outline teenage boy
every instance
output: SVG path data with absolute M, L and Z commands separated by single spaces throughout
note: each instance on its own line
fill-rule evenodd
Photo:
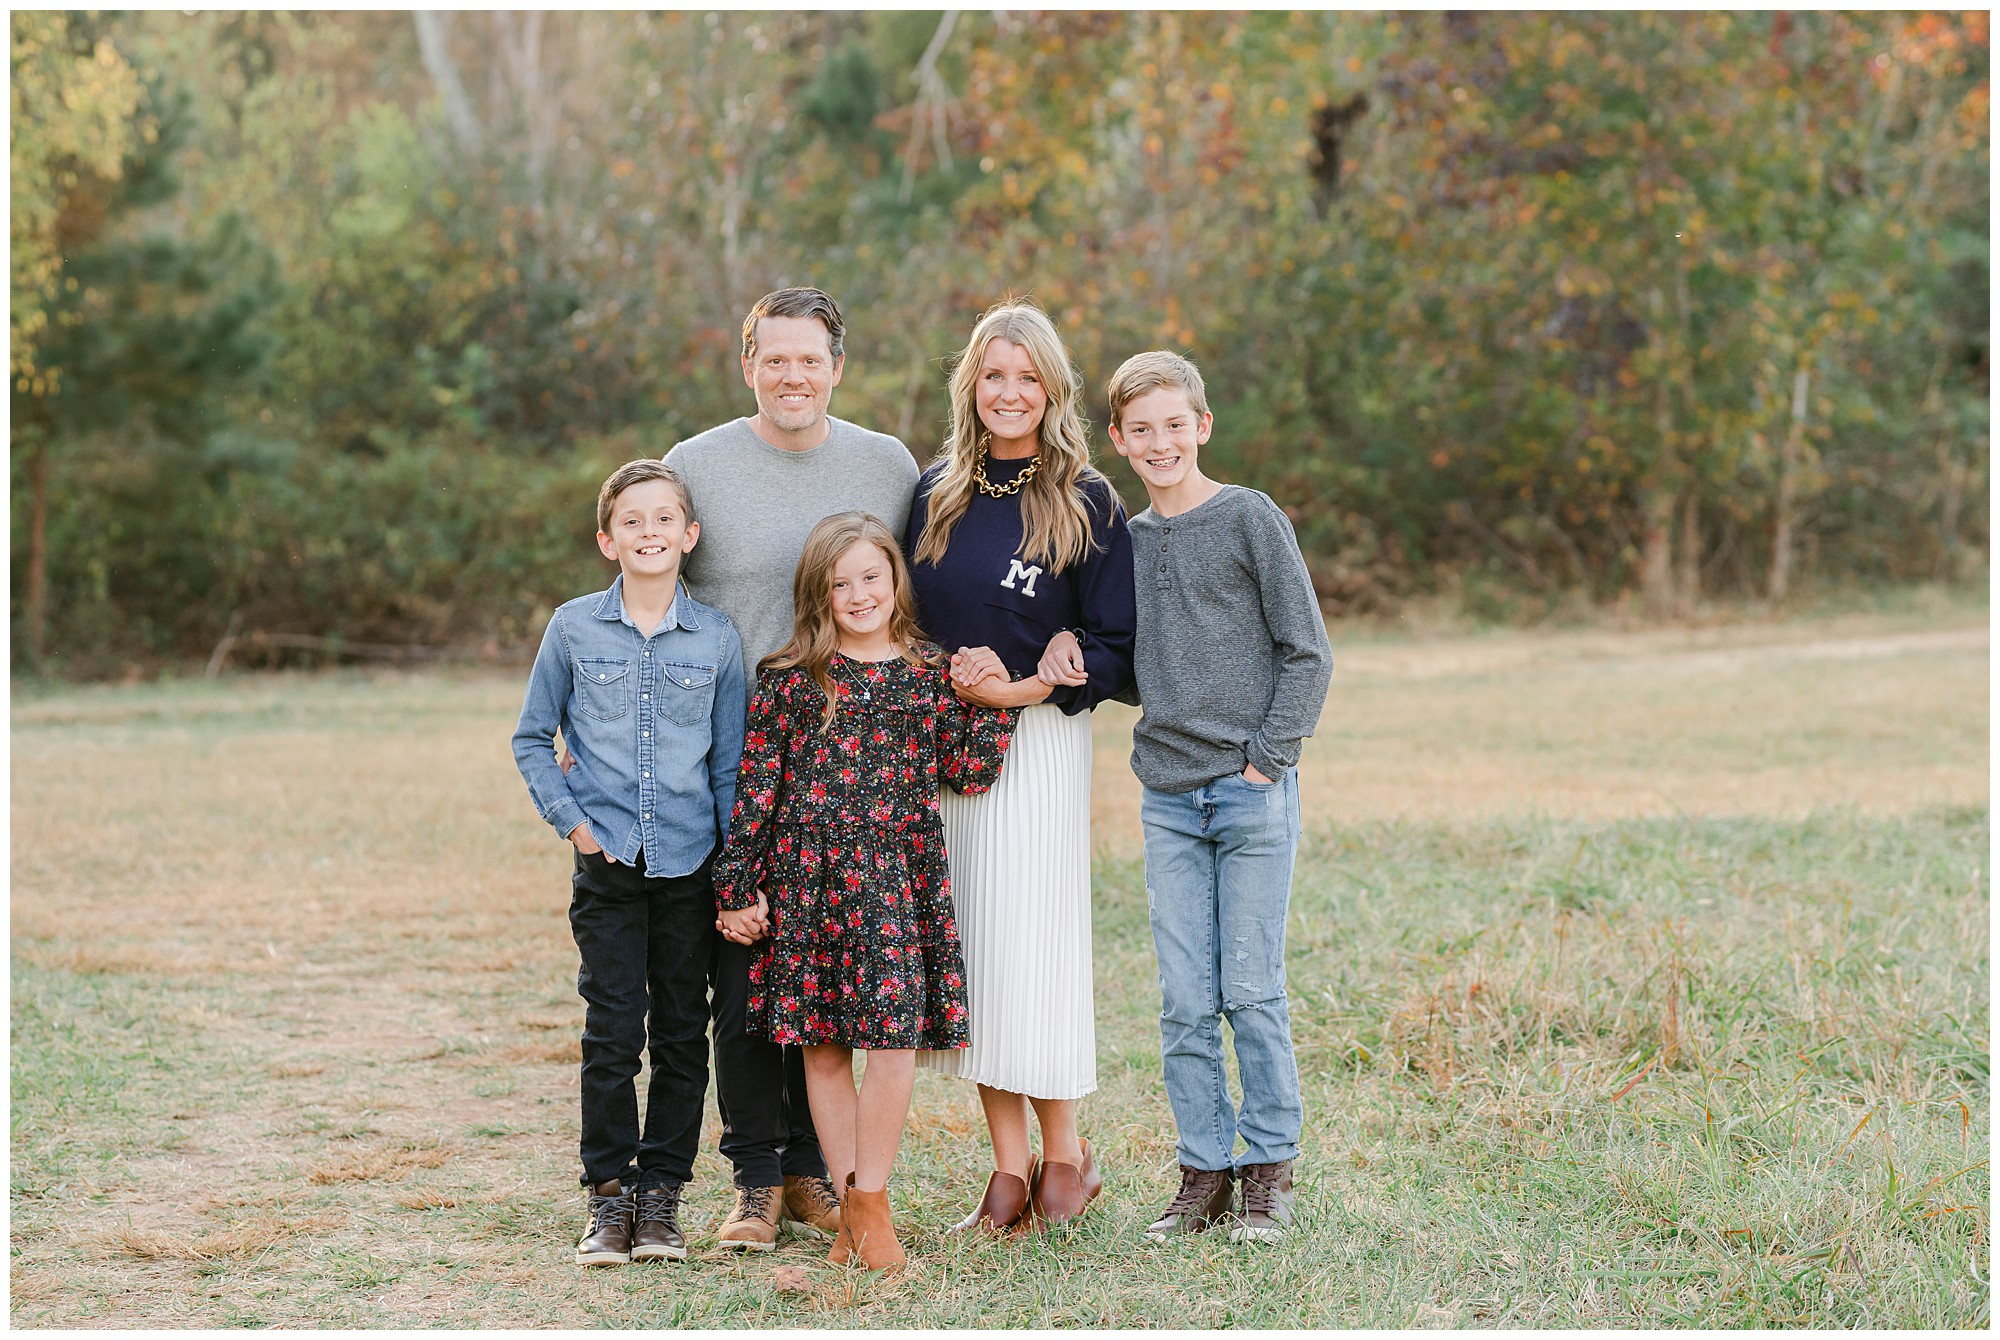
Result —
M 793 629 L 792 582 L 806 536 L 826 515 L 861 510 L 881 518 L 901 541 L 920 471 L 903 442 L 834 417 L 827 411 L 844 369 L 844 320 L 832 297 L 817 288 L 793 287 L 767 294 L 752 306 L 741 327 L 740 365 L 758 410 L 676 444 L 664 458 L 686 481 L 711 530 L 684 574 L 690 592 L 729 615 L 741 632 L 745 678 L 754 691 L 757 662 L 787 642 Z M 754 946 L 721 935 L 710 974 L 718 1104 L 723 1125 L 719 1151 L 733 1163 L 737 1205 L 717 1233 L 721 1246 L 744 1251 L 770 1251 L 782 1225 L 797 1233 L 832 1239 L 840 1230 L 840 1207 L 812 1126 L 801 1051 L 749 1034 L 744 1027 Z
M 586 1003 L 581 1069 L 581 1181 L 588 1190 L 588 1221 L 574 1258 L 580 1266 L 687 1256 L 677 1210 L 697 1152 L 707 1079 L 707 976 L 715 939 L 711 861 L 726 835 L 744 737 L 746 692 L 739 637 L 729 619 L 678 589 L 681 564 L 701 533 L 690 496 L 680 478 L 659 460 L 637 460 L 614 471 L 599 490 L 597 543 L 621 570 L 607 590 L 573 599 L 555 610 L 540 646 L 511 745 L 537 810 L 575 849 L 570 922 L 581 959 L 577 990 Z M 645 1131 L 639 1128 L 635 1083 L 643 1050 L 650 1055 Z M 560 728 L 571 763 L 559 766 L 553 742 Z
M 1300 818 L 1296 773 L 1303 738 L 1313 733 L 1329 686 L 1333 661 L 1318 602 L 1289 520 L 1267 494 L 1205 477 L 1197 459 L 1213 428 L 1201 375 L 1188 359 L 1157 350 L 1128 358 L 1108 383 L 1109 437 L 1145 485 L 1151 506 L 1130 519 L 1138 619 L 1134 666 L 1142 709 L 1130 762 L 1140 781 L 1148 901 L 1162 992 L 1161 1027 L 1165 1082 L 1178 1129 L 1181 1189 L 1145 1233 L 1152 1240 L 1203 1230 L 1232 1213 L 1232 1181 L 1241 1181 L 1241 1206 L 1231 1229 L 1232 1241 L 1275 1241 L 1292 1224 L 1292 1170 L 1303 1122 L 1285 987 L 1284 936 Z M 1232 1104 L 1225 1077 L 1221 1020 L 1230 1022 L 1243 1093 L 1240 1111 Z M 1239 1133 L 1247 1149 L 1233 1156 Z

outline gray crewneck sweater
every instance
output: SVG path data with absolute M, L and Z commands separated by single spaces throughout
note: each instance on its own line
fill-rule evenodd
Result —
M 1270 497 L 1254 489 L 1225 485 L 1215 497 L 1175 517 L 1162 517 L 1150 508 L 1130 518 L 1138 622 L 1133 666 L 1143 712 L 1135 728 L 1131 767 L 1143 784 L 1157 791 L 1183 793 L 1243 769 L 1248 762 L 1273 779 L 1299 760 L 1302 740 L 1315 729 L 1330 683 L 1333 658 L 1318 603 L 1289 519 Z
M 757 662 L 788 642 L 793 628 L 792 590 L 795 570 L 808 532 L 824 517 L 850 509 L 870 512 L 885 522 L 901 543 L 920 470 L 902 441 L 829 416 L 830 434 L 819 446 L 798 453 L 775 447 L 758 437 L 747 417 L 734 420 L 677 443 L 664 459 L 688 484 L 701 530 L 696 546 L 684 562 L 683 577 L 692 597 L 725 613 L 741 635 L 747 682 L 754 692 Z

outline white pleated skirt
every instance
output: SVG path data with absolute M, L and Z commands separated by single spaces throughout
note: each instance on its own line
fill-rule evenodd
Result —
M 1078 1099 L 1097 1088 L 1091 934 L 1089 813 L 1092 760 L 1090 716 L 1043 704 L 1022 709 L 998 782 L 989 792 L 964 797 L 945 787 L 940 799 L 955 916 L 966 967 L 971 1046 L 957 1051 L 918 1051 L 917 1065 L 999 1089 L 1045 1099 Z

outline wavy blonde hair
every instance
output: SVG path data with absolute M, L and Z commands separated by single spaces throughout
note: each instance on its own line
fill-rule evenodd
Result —
M 1091 463 L 1086 421 L 1081 414 L 1084 386 L 1051 319 L 1029 299 L 1000 302 L 983 315 L 957 360 L 949 383 L 950 425 L 942 453 L 946 466 L 929 496 L 928 520 L 913 557 L 919 563 L 935 563 L 943 557 L 953 530 L 968 508 L 974 487 L 973 472 L 986 437 L 977 413 L 975 396 L 978 373 L 989 343 L 1002 338 L 1025 350 L 1049 398 L 1037 435 L 1041 468 L 1019 495 L 1024 530 L 1019 554 L 1057 573 L 1080 560 L 1093 546 L 1090 514 L 1079 486 L 1084 480 L 1103 478 Z
M 829 515 L 809 532 L 794 576 L 794 631 L 788 644 L 759 661 L 759 676 L 796 667 L 805 669 L 827 697 L 820 732 L 827 733 L 836 716 L 836 702 L 829 669 L 839 649 L 839 629 L 830 606 L 833 570 L 838 559 L 857 542 L 869 542 L 884 554 L 891 570 L 894 594 L 888 625 L 889 636 L 901 646 L 900 659 L 912 665 L 941 665 L 943 657 L 925 646 L 926 640 L 916 620 L 908 570 L 894 535 L 882 520 L 866 512 L 853 511 Z

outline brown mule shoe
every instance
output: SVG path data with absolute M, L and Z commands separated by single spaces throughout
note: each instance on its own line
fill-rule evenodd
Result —
M 870 1192 L 854 1186 L 850 1178 L 843 1204 L 841 1233 L 852 1244 L 851 1259 L 870 1271 L 897 1271 L 905 1265 L 906 1255 L 896 1236 L 892 1221 L 887 1188 Z
M 1144 1232 L 1149 1241 L 1164 1242 L 1173 1236 L 1204 1231 L 1227 1216 L 1232 1208 L 1233 1176 L 1230 1169 L 1208 1171 L 1181 1165 L 1181 1184 L 1178 1192 L 1160 1216 Z
M 966 1233 L 982 1228 L 991 1232 L 1020 1231 L 1025 1225 L 1025 1219 L 1031 1203 L 1031 1188 L 1039 1175 L 1037 1158 L 1031 1154 L 1028 1177 L 1026 1181 L 1010 1173 L 995 1171 L 990 1175 L 983 1197 L 973 1212 L 954 1226 L 955 1232 Z
M 1082 1160 L 1076 1165 L 1044 1160 L 1031 1191 L 1031 1213 L 1036 1229 L 1058 1225 L 1078 1217 L 1102 1189 L 1102 1179 L 1095 1170 L 1088 1142 L 1081 1140 Z

